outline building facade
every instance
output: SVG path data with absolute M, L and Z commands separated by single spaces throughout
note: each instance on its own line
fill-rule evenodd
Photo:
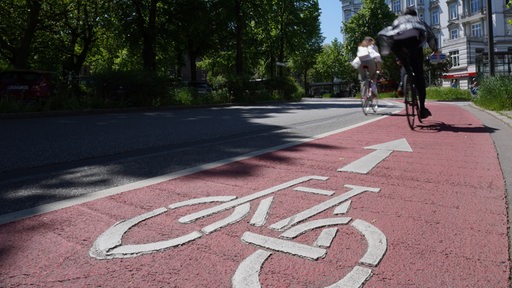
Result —
M 473 77 L 489 74 L 489 66 L 488 57 L 489 39 L 493 41 L 495 64 L 495 74 L 512 74 L 512 26 L 510 22 L 512 18 L 512 8 L 507 8 L 512 0 L 492 0 L 491 14 L 493 35 L 489 38 L 487 0 L 385 0 L 389 7 L 395 14 L 399 15 L 408 7 L 415 7 L 419 17 L 431 26 L 438 40 L 440 50 L 451 59 L 452 66 L 449 72 L 444 76 L 443 85 L 447 86 L 453 83 L 462 88 L 468 88 Z M 361 0 L 341 0 L 344 20 L 348 19 L 362 7 Z

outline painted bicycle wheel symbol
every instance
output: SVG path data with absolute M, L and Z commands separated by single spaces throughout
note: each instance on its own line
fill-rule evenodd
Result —
M 327 181 L 329 177 L 315 176 L 306 176 L 239 198 L 232 196 L 223 196 L 198 198 L 176 203 L 117 223 L 110 227 L 97 238 L 89 252 L 90 256 L 99 259 L 126 258 L 159 251 L 186 244 L 222 228 L 238 222 L 247 216 L 251 209 L 251 203 L 259 199 L 259 203 L 249 223 L 254 226 L 265 226 L 273 199 L 273 194 L 285 189 L 313 180 Z M 329 287 L 360 287 L 372 276 L 372 268 L 376 267 L 385 254 L 387 247 L 386 236 L 377 228 L 368 222 L 358 219 L 352 221 L 352 217 L 334 217 L 308 221 L 312 217 L 334 207 L 334 215 L 345 214 L 350 206 L 352 198 L 365 192 L 379 192 L 380 188 L 375 188 L 351 185 L 344 185 L 350 190 L 291 216 L 269 225 L 270 229 L 283 232 L 277 239 L 271 237 L 250 232 L 245 232 L 241 237 L 242 241 L 260 248 L 240 263 L 232 279 L 232 287 L 260 287 L 259 276 L 261 268 L 266 260 L 275 252 L 280 252 L 317 261 L 325 256 L 330 246 L 337 233 L 337 225 L 349 225 L 364 235 L 367 242 L 367 251 L 359 261 L 358 265 L 353 268 L 351 272 Z M 189 223 L 228 210 L 233 209 L 232 214 L 200 229 L 178 237 L 156 242 L 141 244 L 122 244 L 122 237 L 127 231 L 141 222 L 169 211 L 187 206 L 204 204 L 213 202 L 221 202 L 221 204 L 183 216 L 177 221 L 183 224 Z M 315 229 L 323 229 L 316 241 L 311 246 L 292 241 L 296 237 Z M 298 186 L 292 190 L 309 193 L 314 193 L 332 196 L 336 192 Z

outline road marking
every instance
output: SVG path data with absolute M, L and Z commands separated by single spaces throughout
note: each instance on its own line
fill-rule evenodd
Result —
M 293 190 L 303 192 L 316 194 L 328 196 L 331 196 L 335 194 L 335 191 L 330 190 L 326 190 L 313 188 L 304 187 L 300 186 L 293 189 Z
M 272 253 L 268 251 L 262 250 L 258 250 L 241 262 L 232 278 L 232 288 L 254 288 L 261 287 L 260 283 L 259 278 L 260 271 L 263 264 Z
M 143 244 L 126 245 L 122 245 L 122 237 L 129 229 L 141 222 L 169 211 L 167 208 L 160 208 L 135 217 L 122 221 L 116 223 L 101 234 L 95 241 L 89 251 L 89 256 L 99 259 L 107 259 L 133 257 L 181 245 L 202 237 L 203 233 L 196 231 L 190 233 L 182 236 L 162 241 Z M 219 196 L 217 197 L 205 197 L 179 202 L 169 205 L 169 209 L 175 209 L 186 206 L 215 202 L 223 202 L 231 200 L 237 196 Z M 214 228 L 212 225 L 207 231 Z
M 366 174 L 370 171 L 377 165 L 389 156 L 392 152 L 396 151 L 407 152 L 412 152 L 412 150 L 406 139 L 400 139 L 384 143 L 366 147 L 363 149 L 371 149 L 375 151 L 365 156 L 350 163 L 343 167 L 338 169 L 339 172 L 349 172 L 362 174 Z
M 246 203 L 236 207 L 231 215 L 218 221 L 207 226 L 201 229 L 202 233 L 209 234 L 221 228 L 237 222 L 244 218 L 249 212 L 250 210 L 250 203 Z
M 357 219 L 351 225 L 362 233 L 365 237 L 368 243 L 368 247 L 367 251 L 363 257 L 361 258 L 360 263 L 366 265 L 374 267 L 378 265 L 381 260 L 386 252 L 387 248 L 387 241 L 384 233 L 377 228 L 373 225 L 363 220 Z
M 285 238 L 291 239 L 316 228 L 337 225 L 343 225 L 348 223 L 352 219 L 349 217 L 340 217 L 338 218 L 327 218 L 310 221 L 293 227 L 289 229 L 280 235 L 280 237 Z
M 333 214 L 336 215 L 345 214 L 347 213 L 349 209 L 351 204 L 351 200 L 347 200 L 349 201 L 344 202 L 337 207 L 335 209 Z
M 349 274 L 342 279 L 336 283 L 325 288 L 358 288 L 362 287 L 365 282 L 372 276 L 372 272 L 371 269 L 365 267 L 355 266 Z
M 261 200 L 259 205 L 255 213 L 251 219 L 250 224 L 254 226 L 262 226 L 266 223 L 266 219 L 272 203 L 273 201 L 273 196 L 265 199 Z
M 295 224 L 311 217 L 322 212 L 343 202 L 355 196 L 364 192 L 379 192 L 381 188 L 376 188 L 366 187 L 351 185 L 345 185 L 345 187 L 353 189 L 345 193 L 336 197 L 332 198 L 317 205 L 278 222 L 271 225 L 270 228 L 276 230 L 280 231 L 285 229 Z
M 264 190 L 220 205 L 181 217 L 179 220 L 180 223 L 190 223 L 200 218 L 206 217 L 234 207 L 261 197 L 267 196 L 280 190 L 285 189 L 290 187 L 313 179 L 317 180 L 326 181 L 329 177 L 315 176 L 305 176 Z
M 245 232 L 242 236 L 242 240 L 247 243 L 266 248 L 272 250 L 286 253 L 306 258 L 312 260 L 316 260 L 325 256 L 327 252 L 326 249 L 311 246 L 286 240 L 279 239 L 258 234 L 250 232 Z
M 331 245 L 333 240 L 336 235 L 338 229 L 336 228 L 328 228 L 323 230 L 317 239 L 314 244 L 314 246 L 324 248 L 329 248 Z

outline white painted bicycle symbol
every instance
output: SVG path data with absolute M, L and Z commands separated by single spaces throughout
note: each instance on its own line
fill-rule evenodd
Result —
M 99 259 L 106 259 L 132 257 L 183 245 L 229 225 L 239 222 L 249 214 L 252 202 L 260 201 L 249 223 L 255 226 L 265 226 L 273 199 L 273 194 L 285 189 L 295 186 L 292 190 L 333 196 L 335 192 L 296 185 L 312 181 L 327 181 L 329 177 L 315 176 L 306 176 L 239 198 L 235 196 L 223 196 L 198 198 L 176 203 L 117 223 L 109 228 L 96 239 L 89 252 L 90 256 Z M 336 236 L 337 230 L 336 226 L 343 225 L 349 225 L 364 235 L 367 242 L 367 250 L 357 265 L 346 275 L 328 287 L 362 287 L 372 274 L 372 268 L 377 266 L 386 252 L 387 246 L 386 237 L 380 230 L 370 223 L 359 219 L 354 220 L 350 217 L 338 217 L 326 218 L 308 221 L 312 217 L 332 208 L 334 216 L 345 214 L 350 206 L 353 197 L 366 192 L 379 192 L 381 188 L 375 188 L 350 185 L 345 185 L 348 191 L 268 226 L 272 230 L 282 232 L 277 239 L 247 231 L 241 237 L 242 241 L 260 248 L 240 263 L 232 279 L 232 287 L 260 287 L 259 275 L 265 261 L 275 252 L 280 252 L 313 260 L 318 260 L 326 256 L 327 250 Z M 123 244 L 122 239 L 124 234 L 138 223 L 172 210 L 187 206 L 204 204 L 214 202 L 221 202 L 221 204 L 181 217 L 177 222 L 185 224 L 231 209 L 233 214 L 191 233 L 167 240 L 143 244 Z M 307 245 L 291 241 L 296 237 L 315 229 L 323 229 L 312 245 Z

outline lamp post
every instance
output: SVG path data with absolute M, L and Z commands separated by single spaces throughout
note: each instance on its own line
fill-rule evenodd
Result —
M 491 0 L 487 0 L 487 12 L 488 34 L 488 50 L 489 70 L 490 76 L 494 76 L 495 75 L 495 71 L 494 50 L 494 34 L 493 29 L 492 8 L 492 2 Z

